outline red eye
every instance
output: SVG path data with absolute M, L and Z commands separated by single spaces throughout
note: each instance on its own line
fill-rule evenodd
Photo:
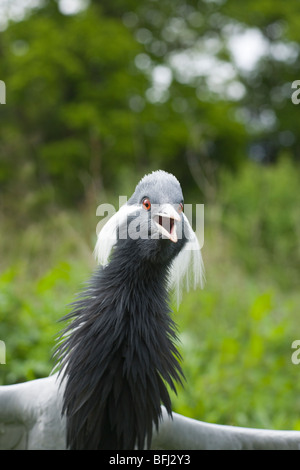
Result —
M 151 203 L 149 199 L 148 198 L 144 198 L 142 202 L 142 205 L 145 210 L 149 211 L 151 207 Z
M 183 204 L 184 203 L 180 203 L 178 208 L 178 212 L 182 212 L 184 207 Z

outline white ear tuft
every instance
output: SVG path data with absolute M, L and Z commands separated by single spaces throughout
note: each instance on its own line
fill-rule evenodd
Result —
M 113 248 L 117 241 L 117 234 L 118 228 L 126 224 L 127 227 L 127 217 L 134 212 L 138 210 L 138 206 L 132 205 L 124 204 L 108 221 L 103 227 L 99 233 L 94 252 L 95 257 L 99 264 L 105 266 L 108 264 L 110 255 Z
M 183 287 L 184 287 L 188 292 L 192 283 L 194 289 L 196 289 L 199 285 L 202 289 L 205 279 L 204 265 L 203 263 L 200 246 L 196 235 L 189 223 L 187 217 L 183 213 L 185 234 L 187 236 L 188 240 L 184 247 L 174 260 L 171 267 L 170 275 L 169 288 L 175 291 L 177 303 L 177 308 L 179 305 L 181 300 Z

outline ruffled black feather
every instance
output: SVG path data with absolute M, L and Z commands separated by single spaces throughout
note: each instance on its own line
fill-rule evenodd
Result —
M 185 240 L 181 240 L 176 244 L 161 240 L 135 240 L 118 241 L 110 262 L 105 268 L 100 267 L 93 276 L 87 289 L 73 306 L 73 310 L 66 318 L 72 321 L 63 332 L 57 350 L 60 361 L 62 378 L 65 384 L 63 411 L 67 419 L 67 444 L 70 449 L 142 449 L 151 445 L 153 424 L 158 428 L 161 415 L 161 403 L 171 415 L 171 403 L 166 383 L 175 391 L 175 382 L 180 382 L 183 375 L 179 362 L 180 356 L 175 346 L 176 336 L 176 327 L 170 316 L 167 291 L 167 279 L 169 267 L 172 260 L 184 245 Z

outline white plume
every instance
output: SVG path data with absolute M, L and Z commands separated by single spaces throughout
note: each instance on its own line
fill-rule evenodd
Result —
M 185 234 L 188 240 L 184 247 L 174 260 L 171 267 L 169 284 L 169 288 L 175 291 L 177 303 L 177 307 L 181 303 L 182 291 L 185 288 L 188 292 L 192 284 L 195 290 L 199 285 L 202 289 L 205 279 L 205 274 L 201 251 L 197 236 L 184 213 L 183 214 L 184 220 Z
M 104 266 L 108 264 L 111 251 L 113 247 L 117 241 L 117 231 L 119 227 L 121 227 L 127 223 L 127 217 L 131 214 L 139 210 L 139 206 L 124 204 L 108 221 L 103 227 L 99 233 L 94 252 L 95 257 L 99 264 Z

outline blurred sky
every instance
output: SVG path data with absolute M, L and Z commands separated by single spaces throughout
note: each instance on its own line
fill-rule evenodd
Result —
M 8 17 L 14 20 L 21 20 L 29 9 L 37 7 L 41 4 L 42 0 L 0 0 L 0 12 L 1 10 L 0 24 L 3 28 L 6 23 L 6 18 Z M 62 13 L 67 14 L 75 14 L 88 5 L 88 0 L 59 0 L 59 7 Z

